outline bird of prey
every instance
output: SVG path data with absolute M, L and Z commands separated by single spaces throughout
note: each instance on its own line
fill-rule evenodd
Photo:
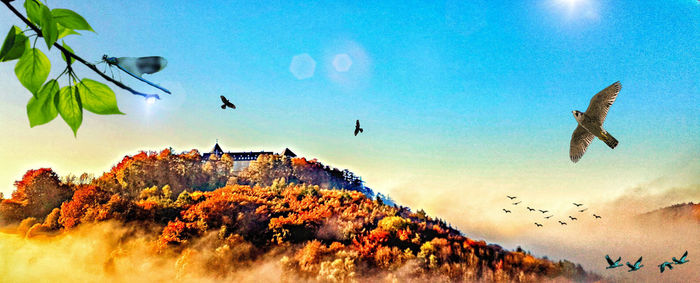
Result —
M 228 107 L 232 109 L 236 109 L 236 106 L 232 103 L 226 98 L 222 95 L 220 97 L 222 101 L 223 104 L 221 106 L 222 109 L 226 109 L 226 107 Z
M 505 213 L 511 213 L 511 211 L 510 210 L 502 209 Z
M 567 223 L 566 222 L 558 221 L 561 225 L 567 225 Z
M 685 252 L 681 258 L 680 259 L 676 259 L 674 256 L 672 259 L 674 264 L 683 264 L 688 262 L 689 260 L 686 259 L 687 255 L 688 255 L 688 251 L 685 251 Z
M 579 210 L 579 212 L 583 212 L 587 210 L 589 208 L 583 208 L 585 209 Z
M 584 154 L 587 148 L 594 138 L 597 137 L 613 149 L 618 145 L 618 141 L 602 127 L 609 109 L 615 100 L 621 88 L 619 80 L 598 93 L 591 99 L 588 107 L 584 113 L 577 110 L 572 111 L 573 114 L 578 124 L 573 133 L 570 144 L 570 160 L 575 163 L 579 161 Z
M 530 211 L 535 211 L 535 209 L 534 208 L 530 208 L 529 206 L 526 208 Z
M 600 219 L 601 217 L 601 216 L 594 214 L 593 215 L 596 219 Z
M 643 267 L 644 265 L 641 264 L 642 259 L 641 255 L 640 258 L 636 261 L 634 265 L 633 265 L 628 262 L 626 262 L 626 265 L 631 269 L 627 271 L 629 272 L 636 271 Z
M 663 273 L 665 270 L 665 268 L 671 269 L 672 270 L 673 268 L 672 263 L 668 262 L 665 261 L 665 262 L 659 265 L 658 265 L 660 269 L 660 273 Z
M 354 134 L 356 137 L 358 133 L 362 133 L 363 131 L 363 130 L 360 126 L 360 124 L 359 120 L 356 120 L 355 131 L 354 129 Z
M 578 207 L 582 206 L 583 204 L 574 203 L 572 204 Z
M 568 217 L 573 221 L 577 220 L 577 218 L 570 216 Z
M 542 227 L 543 225 L 536 222 L 534 224 L 538 227 Z
M 543 217 L 546 219 L 548 219 L 552 217 L 554 215 L 550 215 L 550 216 Z
M 519 201 L 511 204 L 516 205 L 517 205 L 521 203 L 521 201 Z
M 542 214 L 543 212 L 543 214 L 548 212 L 548 210 L 539 210 Z
M 516 196 L 508 196 L 507 194 L 507 198 L 508 198 L 512 200 L 518 197 Z
M 606 255 L 605 258 L 607 262 L 610 265 L 605 269 L 610 269 L 620 267 L 624 265 L 620 264 L 621 258 L 622 257 L 618 257 L 618 259 L 614 261 L 608 256 L 610 255 Z

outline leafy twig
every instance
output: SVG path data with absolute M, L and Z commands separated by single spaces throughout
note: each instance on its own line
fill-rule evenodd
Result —
M 93 64 L 88 62 L 79 56 L 68 50 L 62 46 L 57 43 L 54 43 L 53 46 L 57 48 L 62 52 L 68 56 L 66 57 L 71 57 L 89 68 L 106 80 L 121 88 L 130 92 L 135 95 L 139 95 L 148 98 L 153 97 L 157 99 L 161 98 L 156 94 L 145 94 L 137 91 L 131 88 L 116 80 L 102 72 Z M 37 33 L 37 37 L 42 36 L 41 30 L 37 26 L 32 23 L 10 4 L 13 0 L 0 0 L 3 3 L 19 18 L 29 27 L 35 32 Z

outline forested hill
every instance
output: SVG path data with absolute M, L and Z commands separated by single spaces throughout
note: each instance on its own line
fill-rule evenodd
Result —
M 29 170 L 16 184 L 16 192 L 0 203 L 0 219 L 5 229 L 29 238 L 49 239 L 70 235 L 84 227 L 111 223 L 132 232 L 123 234 L 116 244 L 106 246 L 107 260 L 90 262 L 106 272 L 105 276 L 117 276 L 129 266 L 139 266 L 139 261 L 120 265 L 119 261 L 136 260 L 129 253 L 128 242 L 145 239 L 149 246 L 147 258 L 158 258 L 158 272 L 172 272 L 178 280 L 225 279 L 255 266 L 270 266 L 279 272 L 279 281 L 360 282 L 386 282 L 495 281 L 499 282 L 596 281 L 600 277 L 585 272 L 580 266 L 567 261 L 554 262 L 517 251 L 510 251 L 464 236 L 445 222 L 408 208 L 385 204 L 379 199 L 366 196 L 371 193 L 355 178 L 347 178 L 347 173 L 324 165 L 317 161 L 276 155 L 262 155 L 242 172 L 234 172 L 232 159 L 224 155 L 218 160 L 204 160 L 196 150 L 176 155 L 167 149 L 160 152 L 142 153 L 127 157 L 100 177 L 60 178 L 50 169 Z

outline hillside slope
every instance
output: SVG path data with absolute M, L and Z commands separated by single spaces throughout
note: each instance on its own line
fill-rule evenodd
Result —
M 363 282 L 403 282 L 494 281 L 498 282 L 589 281 L 599 280 L 598 276 L 586 273 L 581 267 L 567 261 L 552 262 L 523 252 L 507 251 L 498 246 L 467 238 L 445 222 L 404 207 L 386 205 L 379 199 L 368 198 L 362 184 L 343 177 L 342 171 L 324 165 L 316 161 L 275 155 L 264 155 L 237 176 L 232 175 L 232 164 L 225 155 L 219 160 L 203 160 L 197 151 L 175 155 L 167 149 L 159 153 L 143 153 L 126 157 L 116 166 L 96 179 L 84 176 L 62 180 L 50 169 L 29 170 L 17 187 L 11 198 L 0 201 L 0 221 L 14 232 L 27 237 L 50 241 L 84 233 L 79 231 L 107 222 L 119 228 L 119 238 L 104 247 L 105 261 L 90 262 L 107 278 L 129 271 L 128 265 L 147 266 L 145 258 L 159 258 L 158 272 L 171 273 L 179 280 L 216 280 L 227 279 L 254 266 L 271 266 L 280 272 L 276 281 Z M 133 241 L 144 241 L 148 250 L 134 259 Z M 100 241 L 94 236 L 88 236 L 87 241 Z M 0 245 L 9 254 L 12 247 Z

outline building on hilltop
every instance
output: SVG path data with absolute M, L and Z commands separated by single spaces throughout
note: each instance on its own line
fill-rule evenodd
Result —
M 206 161 L 210 160 L 215 157 L 219 159 L 225 154 L 229 155 L 234 161 L 234 172 L 239 172 L 248 167 L 251 161 L 257 160 L 258 156 L 266 154 L 272 155 L 277 153 L 265 151 L 253 152 L 254 151 L 245 152 L 224 152 L 217 142 L 213 148 L 211 152 L 202 154 L 202 159 Z M 295 157 L 298 156 L 289 149 L 289 148 L 285 148 L 282 155 L 290 157 Z

